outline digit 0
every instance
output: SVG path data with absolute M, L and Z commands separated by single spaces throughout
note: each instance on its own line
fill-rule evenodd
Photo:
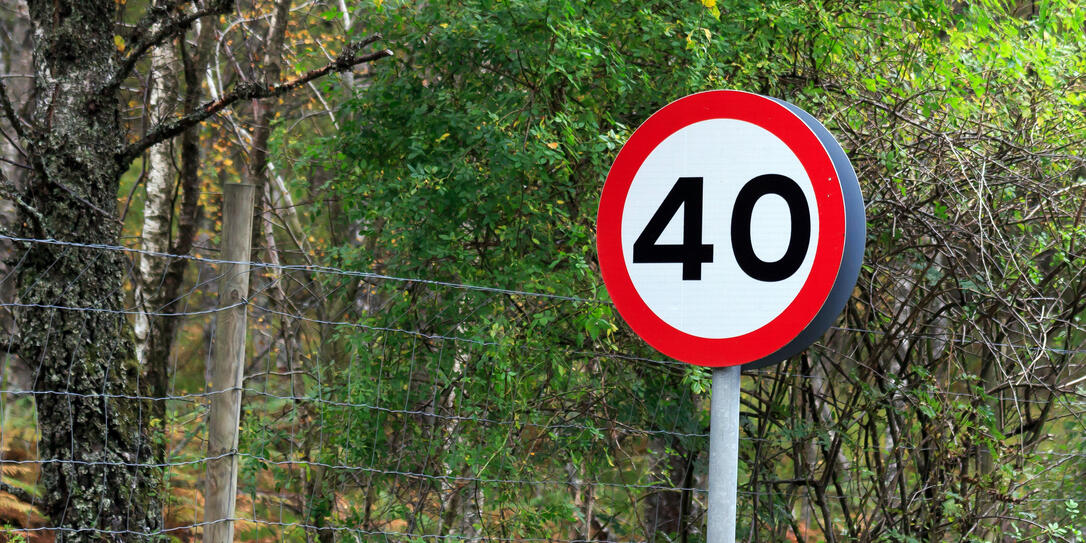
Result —
M 781 281 L 793 275 L 802 265 L 808 249 L 810 238 L 810 211 L 806 198 L 798 184 L 789 177 L 776 174 L 769 174 L 756 177 L 745 184 L 738 194 L 733 210 L 731 225 L 732 248 L 738 264 L 745 273 L 754 279 L 767 282 Z M 790 221 L 790 238 L 785 254 L 778 260 L 771 262 L 762 261 L 753 250 L 750 227 L 754 207 L 760 198 L 770 194 L 776 194 L 785 200 L 789 209 Z
M 766 282 L 780 281 L 792 276 L 801 266 L 807 254 L 811 234 L 809 206 L 801 188 L 793 179 L 778 174 L 766 174 L 751 179 L 740 190 L 733 208 L 731 227 L 732 249 L 737 262 L 742 270 L 753 279 Z M 713 262 L 713 244 L 703 244 L 703 177 L 681 177 L 674 185 L 633 245 L 633 263 L 682 263 L 682 280 L 701 280 L 701 264 Z M 753 248 L 750 228 L 754 208 L 759 199 L 771 193 L 780 196 L 788 205 L 790 218 L 790 238 L 785 254 L 777 261 L 767 262 L 758 257 Z M 659 237 L 677 213 L 683 207 L 683 244 L 658 244 Z

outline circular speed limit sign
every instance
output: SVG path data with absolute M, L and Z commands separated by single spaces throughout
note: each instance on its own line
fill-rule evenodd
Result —
M 751 93 L 721 90 L 693 94 L 663 107 L 634 132 L 618 154 L 603 188 L 598 215 L 598 254 L 604 281 L 617 309 L 636 333 L 659 351 L 683 361 L 705 366 L 766 365 L 796 354 L 822 335 L 843 308 L 856 282 L 864 249 L 865 220 L 863 203 L 855 173 L 840 146 L 820 123 L 793 104 Z

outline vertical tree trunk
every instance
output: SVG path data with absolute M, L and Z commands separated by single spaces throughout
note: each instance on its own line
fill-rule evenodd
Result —
M 27 74 L 31 72 L 32 31 L 25 13 L 25 7 L 21 2 L 0 1 L 0 10 L 10 11 L 0 26 L 0 70 L 3 74 Z M 27 159 L 22 154 L 24 150 L 6 138 L 0 138 L 0 154 L 5 160 L 0 166 L 0 183 L 5 183 L 17 189 L 25 186 L 28 178 L 26 169 L 14 165 L 25 163 Z M 2 378 L 11 378 L 16 387 L 22 388 L 22 383 L 30 383 L 30 371 L 17 356 L 17 351 L 5 349 L 0 352 L 0 362 L 5 363 Z M 14 231 L 18 216 L 15 205 L 6 199 L 0 201 L 0 231 L 9 234 Z M 8 277 L 15 263 L 8 260 L 22 250 L 8 241 L 0 241 L 0 276 Z M 5 78 L 4 84 L 10 96 L 32 96 L 32 81 L 19 77 Z M 9 311 L 2 311 L 0 315 L 0 328 L 7 337 L 17 337 L 14 319 Z M 14 300 L 17 290 L 13 281 L 0 281 L 0 298 L 6 302 Z M 29 117 L 29 108 L 26 102 L 23 110 L 16 113 L 25 118 Z
M 158 312 L 171 300 L 163 298 L 163 289 L 168 262 L 164 257 L 141 254 L 138 261 L 138 273 L 135 279 L 135 298 L 142 312 L 136 315 L 134 321 L 135 350 L 137 359 L 149 382 L 152 395 L 156 397 L 165 396 L 167 375 L 164 361 L 151 365 L 150 354 L 153 343 L 173 338 L 156 338 L 158 330 L 152 328 L 152 321 L 161 318 L 149 316 L 148 312 Z M 153 252 L 168 252 L 172 220 L 175 164 L 172 140 L 154 146 L 149 150 L 141 243 L 142 250 Z M 151 54 L 151 80 L 148 118 L 152 126 L 175 114 L 178 96 L 177 65 L 179 61 L 173 42 L 166 42 L 154 48 Z M 165 401 L 156 401 L 152 407 L 153 417 L 165 421 Z M 161 460 L 164 447 L 160 446 L 156 448 L 156 459 Z
M 19 317 L 23 354 L 37 371 L 35 386 L 41 434 L 39 446 L 45 492 L 41 503 L 60 541 L 142 540 L 139 534 L 160 530 L 159 476 L 156 469 L 140 466 L 153 459 L 146 429 L 149 405 L 129 397 L 141 393 L 140 373 L 122 306 L 126 259 L 120 252 L 47 244 L 32 244 L 19 271 L 20 303 L 37 305 L 23 309 Z M 23 234 L 79 243 L 116 244 L 120 226 L 116 218 L 116 197 L 121 169 L 116 157 L 124 141 L 115 92 L 104 91 L 117 68 L 113 35 L 114 2 L 77 0 L 29 0 L 29 11 L 35 30 L 34 76 L 37 97 L 32 118 L 36 128 L 29 138 L 34 171 L 23 197 L 38 213 L 24 213 Z M 90 308 L 94 311 L 48 308 L 41 305 Z
M 167 251 L 172 254 L 189 255 L 195 238 L 201 210 L 199 204 L 200 192 L 199 166 L 202 156 L 199 138 L 201 126 L 196 125 L 184 130 L 179 139 L 180 159 L 179 186 L 180 204 L 175 216 L 177 227 Z M 163 397 L 168 394 L 168 382 L 170 350 L 177 331 L 179 319 L 167 316 L 159 316 L 151 319 L 151 331 L 146 353 L 147 359 L 145 370 L 154 396 Z M 214 42 L 215 34 L 209 24 L 200 27 L 194 52 L 179 42 L 185 87 L 182 105 L 184 115 L 192 114 L 199 108 L 202 100 L 201 76 L 207 64 L 210 50 Z M 182 259 L 174 259 L 166 263 L 163 277 L 157 284 L 150 303 L 158 312 L 168 314 L 176 313 L 181 307 L 179 295 L 189 261 Z M 172 198 L 169 202 L 171 215 L 174 215 Z M 167 227 L 167 239 L 171 238 Z
M 143 250 L 188 255 L 195 237 L 199 210 L 199 165 L 201 158 L 199 139 L 200 125 L 186 129 L 177 142 L 163 142 L 149 151 L 142 243 Z M 178 319 L 168 316 L 180 308 L 179 295 L 188 261 L 141 255 L 135 283 L 137 301 L 141 310 L 164 314 L 156 316 L 139 313 L 135 319 L 136 352 L 153 397 L 162 398 L 169 393 L 169 354 L 176 334 Z M 161 119 L 178 116 L 178 66 L 182 66 L 185 90 L 180 102 L 181 114 L 186 115 L 196 110 L 202 100 L 201 75 L 205 68 L 214 33 L 209 26 L 203 24 L 197 37 L 195 50 L 186 49 L 185 43 L 159 45 L 152 52 L 152 84 L 150 102 L 152 124 Z M 160 401 L 152 405 L 154 417 L 164 421 L 166 402 Z M 165 461 L 165 439 L 158 439 L 154 450 L 158 461 Z M 175 214 L 174 201 L 176 192 L 180 192 L 180 208 Z M 174 160 L 174 149 L 179 149 L 180 161 Z M 177 225 L 175 234 L 171 231 L 175 217 Z M 181 186 L 175 188 L 174 177 Z M 174 172 L 179 161 L 179 171 Z
M 142 234 L 142 250 L 154 252 L 167 252 L 171 224 L 173 187 L 175 174 L 172 140 L 154 145 L 149 151 Z M 178 93 L 176 66 L 178 60 L 172 43 L 164 43 L 154 49 L 151 55 L 151 84 L 149 100 L 150 118 L 152 124 L 173 115 Z M 139 275 L 136 284 L 136 299 L 150 311 L 155 311 L 150 299 L 155 295 L 156 284 L 161 283 L 167 262 L 162 258 L 142 254 L 139 259 Z M 134 328 L 137 360 L 142 364 L 146 363 L 150 342 L 150 318 L 143 312 L 136 316 Z
M 261 214 L 264 188 L 267 183 L 268 152 L 267 148 L 270 136 L 270 121 L 274 116 L 275 110 L 271 104 L 258 100 L 252 100 L 252 109 L 254 127 L 246 174 L 248 183 L 256 186 L 258 202 L 255 209 Z M 264 55 L 262 60 L 263 72 L 260 76 L 265 84 L 271 84 L 280 81 L 282 52 L 289 16 L 291 0 L 279 0 L 272 15 L 265 41 Z M 259 228 L 259 223 L 253 225 Z M 259 238 L 254 233 L 254 239 Z

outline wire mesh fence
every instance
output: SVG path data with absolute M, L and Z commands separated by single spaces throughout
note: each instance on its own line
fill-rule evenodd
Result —
M 176 321 L 177 337 L 170 343 L 166 393 L 156 393 L 149 383 L 135 395 L 46 386 L 36 380 L 35 360 L 23 358 L 9 341 L 0 384 L 0 444 L 3 450 L 0 514 L 6 536 L 47 542 L 69 532 L 196 541 L 209 522 L 203 517 L 207 462 L 227 455 L 238 459 L 237 509 L 233 519 L 238 540 L 477 541 L 704 541 L 709 379 L 707 370 L 659 358 L 617 326 L 605 299 L 334 268 L 326 265 L 251 262 L 251 295 L 235 304 L 217 305 L 222 260 L 208 247 L 185 256 L 121 247 L 2 236 L 12 255 L 0 283 L 4 325 L 14 338 L 15 314 L 25 310 L 97 313 L 133 320 L 141 316 Z M 1077 475 L 1085 471 L 1083 349 L 1010 340 L 991 341 L 960 328 L 905 327 L 890 319 L 880 327 L 837 326 L 806 353 L 773 369 L 748 372 L 742 400 L 740 502 L 741 536 L 749 541 L 813 541 L 892 532 L 903 522 L 959 523 L 978 533 L 987 528 L 1032 533 L 1074 518 L 1086 492 Z M 128 279 L 125 307 L 72 306 L 23 301 L 13 279 L 22 257 L 42 244 L 92 261 L 102 253 L 126 255 L 135 270 L 140 259 L 187 262 L 186 289 L 159 307 L 137 299 L 134 272 Z M 163 484 L 162 529 L 148 532 L 121 526 L 68 526 L 39 509 L 41 469 L 46 465 L 155 470 Z M 40 425 L 41 401 L 134 401 L 153 441 L 146 456 L 119 460 L 39 455 Z M 208 400 L 208 366 L 216 315 L 239 304 L 248 310 L 247 359 L 240 389 L 243 395 L 239 447 L 225 455 L 207 454 Z M 980 381 L 975 366 L 995 351 L 1010 368 L 1028 359 L 1028 371 L 1004 380 Z M 93 341 L 58 333 L 55 341 Z M 925 361 L 908 368 L 910 356 Z

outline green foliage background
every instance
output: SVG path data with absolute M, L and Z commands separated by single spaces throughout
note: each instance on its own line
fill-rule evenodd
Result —
M 325 188 L 338 199 L 337 218 L 358 234 L 327 248 L 328 264 L 422 281 L 376 280 L 326 286 L 349 295 L 324 317 L 347 322 L 333 334 L 322 327 L 311 356 L 323 375 L 308 391 L 336 401 L 295 415 L 314 424 L 294 447 L 331 468 L 306 475 L 308 483 L 340 493 L 317 492 L 304 513 L 310 523 L 408 534 L 404 538 L 703 541 L 708 371 L 663 360 L 634 337 L 607 301 L 595 261 L 594 224 L 599 191 L 615 153 L 636 126 L 661 106 L 691 92 L 728 87 L 784 98 L 814 114 L 838 137 L 859 172 L 867 203 L 869 240 L 864 272 L 839 327 L 801 356 L 744 380 L 740 533 L 743 540 L 909 541 L 1080 540 L 1083 520 L 1073 496 L 1086 496 L 1078 475 L 1083 467 L 1080 302 L 1083 286 L 1084 87 L 1086 11 L 1074 2 L 814 1 L 600 2 L 487 0 L 412 3 L 387 0 L 356 7 L 352 15 L 383 34 L 397 56 L 379 66 L 346 107 L 350 120 L 333 139 L 281 148 L 336 174 Z M 245 444 L 264 454 L 283 445 L 273 426 L 254 412 Z M 333 211 L 315 205 L 313 225 Z

